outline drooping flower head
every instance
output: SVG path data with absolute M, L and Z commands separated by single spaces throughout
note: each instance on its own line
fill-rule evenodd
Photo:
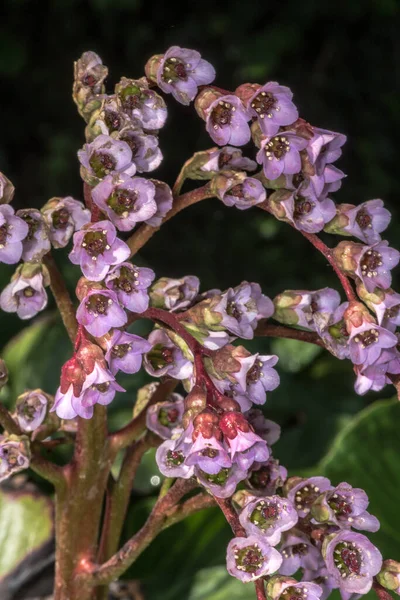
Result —
M 53 198 L 47 202 L 41 210 L 48 227 L 48 232 L 51 243 L 56 248 L 66 247 L 74 231 L 79 231 L 82 227 L 90 222 L 90 211 L 84 207 L 82 203 L 69 196 L 64 198 Z
M 381 241 L 371 246 L 363 246 L 357 259 L 357 266 L 355 273 L 361 280 L 368 291 L 373 291 L 375 287 L 386 289 L 390 287 L 392 279 L 391 270 L 399 263 L 400 257 L 400 252 L 393 248 L 389 247 L 387 241 Z
M 109 332 L 112 327 L 121 327 L 127 323 L 127 316 L 124 310 L 119 304 L 116 294 L 109 290 L 102 289 L 98 290 L 95 289 L 88 292 L 81 302 L 77 310 L 76 316 L 79 323 L 84 326 L 87 331 L 95 337 L 100 337 Z
M 7 264 L 14 264 L 20 261 L 23 251 L 23 246 L 22 242 L 27 236 L 29 232 L 28 224 L 22 219 L 14 214 L 14 209 L 7 204 L 2 204 L 0 207 L 0 262 Z
M 136 167 L 138 173 L 150 172 L 156 169 L 161 164 L 163 157 L 162 153 L 159 147 L 159 143 L 158 138 L 154 135 L 148 134 L 138 128 L 126 127 L 119 133 L 118 139 L 127 143 L 132 151 L 132 160 Z
M 30 452 L 29 441 L 26 436 L 12 436 L 7 437 L 0 435 L 0 481 L 7 479 L 12 475 L 28 468 L 30 461 Z
M 172 207 L 173 201 L 172 191 L 168 185 L 164 182 L 153 179 L 151 180 L 155 187 L 155 193 L 154 200 L 157 206 L 157 210 L 155 214 L 150 218 L 146 220 L 146 224 L 147 224 L 153 227 L 159 227 L 161 224 L 163 219 L 168 213 Z
M 23 241 L 23 246 L 22 259 L 25 261 L 40 261 L 43 256 L 50 250 L 51 246 L 49 238 L 48 228 L 40 211 L 35 209 L 21 209 L 15 214 L 26 222 L 29 228 L 28 234 Z
M 107 350 L 105 357 L 109 366 L 110 372 L 114 375 L 120 370 L 125 373 L 132 374 L 140 370 L 142 363 L 142 355 L 151 349 L 151 344 L 146 340 L 139 336 L 118 330 L 114 330 L 112 336 L 107 342 Z
M 148 340 L 152 345 L 152 349 L 144 356 L 144 367 L 149 374 L 155 377 L 160 377 L 168 374 L 171 377 L 182 380 L 191 378 L 193 371 L 193 357 L 185 356 L 181 348 L 177 346 L 163 329 L 156 329 L 150 333 Z
M 172 312 L 184 309 L 192 303 L 199 293 L 200 281 L 196 276 L 189 275 L 179 279 L 175 279 L 164 277 L 157 280 L 152 286 L 150 292 L 151 303 L 154 307 L 166 309 Z
M 245 210 L 265 201 L 266 197 L 266 192 L 264 187 L 260 181 L 251 177 L 247 177 L 242 172 L 233 176 L 228 176 L 228 171 L 226 176 L 221 176 L 215 179 L 214 184 L 217 191 L 217 195 L 226 206 L 230 207 L 234 206 L 240 210 Z
M 205 172 L 216 173 L 220 171 L 228 170 L 255 171 L 257 167 L 257 163 L 249 158 L 242 156 L 242 151 L 241 149 L 229 146 L 224 146 L 226 147 L 213 149 L 209 151 L 209 160 L 200 169 Z
M 301 531 L 295 528 L 284 535 L 280 550 L 283 560 L 282 564 L 279 571 L 282 575 L 292 575 L 296 573 L 299 568 L 312 570 L 316 570 L 320 566 L 321 560 L 321 554 L 319 549 L 312 544 L 310 538 Z
M 165 124 L 167 116 L 167 111 L 165 103 L 162 97 L 153 90 L 150 89 L 146 78 L 142 78 L 138 80 L 128 79 L 123 76 L 115 88 L 117 94 L 123 110 L 137 125 L 145 130 L 153 131 L 161 129 Z
M 16 416 L 20 427 L 22 431 L 29 432 L 33 431 L 39 427 L 45 419 L 49 405 L 49 396 L 39 389 L 27 391 L 18 397 L 16 404 Z

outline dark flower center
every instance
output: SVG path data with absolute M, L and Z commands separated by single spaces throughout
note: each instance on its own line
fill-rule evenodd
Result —
M 228 195 L 243 199 L 245 197 L 244 192 L 244 188 L 243 184 L 237 184 L 227 191 Z
M 114 157 L 110 153 L 104 152 L 97 152 L 95 151 L 91 157 L 89 163 L 95 174 L 99 178 L 103 178 L 115 169 L 117 163 Z
M 286 136 L 275 136 L 266 144 L 265 149 L 265 153 L 269 161 L 274 159 L 280 160 L 285 157 L 286 153 L 290 152 L 290 142 Z
M 103 316 L 107 315 L 108 310 L 109 306 L 114 302 L 109 298 L 101 294 L 92 294 L 86 302 L 86 307 L 89 313 L 99 316 L 99 315 Z
M 209 483 L 214 484 L 219 486 L 223 486 L 226 482 L 227 481 L 231 471 L 231 469 L 227 468 L 223 468 L 216 474 L 209 474 L 202 471 L 201 472 L 204 477 Z
M 35 291 L 32 287 L 29 286 L 25 288 L 24 287 L 23 294 L 26 298 L 30 298 L 34 296 L 36 292 Z
M 293 176 L 292 182 L 295 187 L 297 188 L 303 183 L 305 179 L 304 175 L 300 172 L 294 175 Z
M 68 210 L 65 208 L 61 208 L 61 209 L 54 211 L 52 215 L 52 222 L 55 229 L 64 229 L 68 226 L 70 218 L 70 214 Z
M 157 370 L 174 363 L 174 354 L 175 348 L 166 347 L 162 344 L 156 344 L 147 355 L 149 361 L 153 368 Z
M 362 559 L 359 549 L 352 542 L 342 542 L 335 547 L 334 554 L 334 563 L 340 572 L 343 579 L 351 574 L 360 574 Z
M 371 217 L 365 209 L 361 209 L 357 214 L 356 219 L 355 219 L 360 228 L 363 230 L 367 228 L 372 228 L 372 219 Z
M 0 248 L 4 248 L 5 245 L 7 241 L 7 237 L 9 236 L 9 232 L 8 231 L 9 227 L 5 222 L 0 228 Z
M 300 218 L 308 214 L 312 211 L 316 204 L 309 200 L 302 197 L 298 197 L 295 201 L 294 215 L 293 215 L 295 220 Z
M 129 343 L 125 343 L 127 344 L 122 344 L 114 345 L 111 350 L 111 353 L 114 358 L 124 358 L 129 351 L 130 351 L 132 347 Z
M 331 336 L 335 339 L 339 341 L 344 338 L 347 339 L 349 336 L 346 326 L 345 322 L 346 321 L 342 320 L 328 328 L 328 330 Z
M 126 134 L 126 135 L 120 137 L 121 141 L 123 141 L 128 144 L 132 152 L 132 157 L 136 156 L 139 150 L 141 144 L 140 143 L 140 137 L 139 139 L 135 136 Z
M 352 509 L 351 504 L 346 501 L 346 499 L 336 494 L 334 494 L 328 501 L 329 506 L 331 507 L 337 517 L 347 517 L 352 514 Z
M 182 452 L 180 451 L 169 450 L 167 453 L 166 458 L 166 463 L 168 467 L 179 466 L 184 462 L 184 457 Z
M 266 487 L 271 481 L 270 470 L 266 467 L 262 467 L 261 469 L 252 472 L 249 480 L 252 486 L 257 489 L 262 489 Z
M 176 424 L 178 420 L 179 416 L 179 412 L 176 408 L 172 408 L 168 409 L 163 408 L 159 411 L 158 420 L 161 425 L 169 428 L 173 428 Z
M 109 131 L 118 131 L 121 127 L 121 118 L 119 114 L 115 111 L 111 110 L 106 110 L 104 114 L 104 121 Z
M 302 510 L 306 512 L 309 512 L 311 506 L 319 495 L 321 489 L 313 484 L 308 483 L 303 487 L 296 491 L 295 498 L 296 506 L 298 510 Z
M 267 114 L 267 118 L 272 118 L 272 109 L 279 111 L 279 107 L 275 106 L 277 101 L 271 92 L 263 91 L 257 95 L 252 102 L 251 106 L 257 113 L 260 118 L 264 119 Z
M 110 384 L 110 382 L 103 382 L 105 383 L 97 384 L 94 387 L 101 393 L 105 393 L 109 390 Z
M 88 87 L 93 88 L 97 83 L 97 79 L 91 74 L 86 74 L 82 79 L 82 81 L 83 85 Z
M 92 231 L 87 233 L 86 233 L 83 239 L 82 246 L 86 251 L 89 256 L 96 258 L 106 250 L 111 249 L 107 242 L 106 231 Z
M 17 407 L 17 414 L 24 418 L 28 421 L 32 421 L 36 416 L 38 412 L 43 406 L 38 396 L 32 396 L 21 402 Z
M 385 311 L 385 318 L 388 319 L 393 319 L 397 318 L 399 313 L 400 307 L 400 305 L 395 305 L 395 306 L 388 308 Z
M 135 204 L 138 198 L 138 192 L 119 188 L 109 197 L 107 201 L 107 205 L 118 215 L 123 217 L 127 217 L 131 211 L 135 211 Z
M 171 57 L 166 60 L 164 64 L 162 76 L 163 80 L 167 83 L 170 84 L 179 80 L 187 80 L 187 76 L 186 65 L 182 61 L 175 57 Z
M 303 589 L 299 587 L 291 586 L 290 585 L 281 595 L 281 599 L 284 600 L 306 600 L 307 598 L 307 593 L 304 593 Z
M 379 332 L 375 329 L 371 329 L 359 334 L 357 334 L 357 335 L 354 339 L 356 343 L 360 343 L 362 348 L 368 347 L 373 344 L 377 342 L 379 338 Z
M 118 93 L 124 110 L 130 110 L 137 109 L 141 107 L 143 102 L 143 92 L 139 86 L 134 84 L 126 87 Z
M 279 518 L 281 510 L 276 502 L 272 502 L 268 500 L 261 500 L 256 506 L 252 512 L 250 516 L 250 521 L 256 525 L 259 529 L 263 530 L 267 529 L 273 525 Z
M 256 544 L 241 549 L 235 548 L 235 560 L 237 569 L 249 573 L 254 573 L 261 568 L 264 562 L 263 555 L 258 545 Z
M 219 453 L 218 450 L 211 448 L 206 448 L 201 451 L 201 455 L 212 459 L 216 457 Z
M 260 361 L 256 360 L 254 364 L 248 372 L 246 378 L 247 384 L 250 385 L 255 383 L 260 379 L 262 375 L 262 371 L 263 363 Z
M 222 169 L 229 164 L 232 159 L 232 155 L 227 152 L 221 151 L 221 152 L 218 158 L 218 165 L 219 169 Z
M 215 108 L 211 111 L 211 120 L 213 124 L 213 128 L 216 129 L 223 126 L 230 125 L 232 117 L 232 113 L 236 110 L 229 102 L 219 101 Z
M 227 308 L 226 310 L 227 314 L 237 320 L 239 320 L 241 316 L 241 312 L 234 301 L 231 301 L 227 303 Z
M 136 291 L 135 287 L 137 284 L 138 273 L 129 269 L 125 267 L 120 267 L 120 274 L 118 278 L 113 279 L 113 285 L 114 289 L 124 291 L 122 292 L 130 294 Z
M 29 229 L 28 230 L 28 234 L 26 239 L 30 241 L 33 239 L 34 235 L 37 231 L 39 228 L 39 221 L 28 214 L 22 216 L 22 218 L 27 224 Z
M 378 274 L 376 269 L 382 265 L 382 255 L 378 252 L 374 250 L 368 250 L 364 255 L 360 263 L 361 268 L 363 276 L 370 278 Z

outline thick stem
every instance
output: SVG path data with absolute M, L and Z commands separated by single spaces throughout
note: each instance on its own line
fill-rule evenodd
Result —
M 280 325 L 275 324 L 262 320 L 258 324 L 254 333 L 257 336 L 284 338 L 295 339 L 304 342 L 311 343 L 325 348 L 323 341 L 316 333 L 307 331 L 300 330 Z
M 30 468 L 36 473 L 40 476 L 48 481 L 53 484 L 56 490 L 64 490 L 66 483 L 63 468 L 45 459 L 39 454 L 34 454 L 31 459 L 30 464 Z
M 263 579 L 258 579 L 255 583 L 255 588 L 257 600 L 266 600 L 265 585 Z
M 214 197 L 214 195 L 211 191 L 209 182 L 207 184 L 201 187 L 177 197 L 171 209 L 164 218 L 161 225 L 169 220 L 181 211 L 187 207 L 208 198 Z M 152 227 L 148 225 L 141 225 L 126 242 L 130 248 L 131 252 L 131 256 L 134 256 L 149 240 L 161 227 Z
M 50 276 L 50 286 L 63 322 L 65 327 L 73 344 L 77 333 L 77 324 L 74 306 L 63 278 L 51 254 L 49 253 L 43 257 L 43 261 L 49 272 Z
M 246 533 L 239 520 L 238 515 L 233 506 L 230 498 L 222 499 L 223 498 L 214 497 L 215 501 L 218 505 L 223 513 L 232 530 L 236 537 L 246 537 Z
M 128 568 L 166 525 L 171 512 L 173 512 L 182 498 L 196 487 L 197 483 L 187 480 L 180 480 L 177 481 L 167 494 L 156 503 L 148 519 L 142 529 L 129 540 L 125 544 L 117 553 L 102 565 L 93 565 L 86 573 L 82 571 L 78 580 L 82 583 L 86 582 L 90 585 L 104 585 L 117 578 Z
M 0 403 L 0 424 L 4 430 L 11 434 L 20 435 L 22 433 L 20 428 L 7 409 L 4 405 Z

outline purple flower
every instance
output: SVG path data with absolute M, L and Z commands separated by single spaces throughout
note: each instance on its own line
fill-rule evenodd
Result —
M 33 274 L 27 273 L 27 269 L 18 269 L 12 279 L 11 283 L 5 287 L 0 296 L 0 306 L 3 311 L 8 312 L 16 312 L 19 318 L 24 319 L 30 319 L 47 306 L 47 295 L 44 286 L 45 282 L 42 272 L 36 269 Z
M 149 295 L 147 290 L 156 276 L 151 269 L 144 267 L 138 267 L 128 262 L 124 262 L 119 265 L 111 269 L 107 275 L 105 281 L 106 286 L 115 293 L 120 304 L 132 312 L 141 313 L 148 309 L 149 303 Z
M 219 441 L 214 437 L 206 438 L 199 432 L 189 452 L 186 460 L 186 464 L 196 466 L 204 473 L 213 475 L 217 475 L 224 467 L 229 469 L 232 465 L 232 462 L 227 451 Z
M 276 583 L 273 578 L 269 583 L 267 588 L 268 596 L 272 600 L 297 600 L 300 598 L 306 600 L 319 600 L 320 597 L 323 591 L 321 587 L 315 583 L 305 582 L 299 582 L 295 579 L 283 578 L 279 578 Z
M 89 176 L 95 179 L 102 179 L 108 175 L 117 172 L 132 176 L 136 171 L 136 167 L 132 160 L 132 152 L 129 146 L 126 142 L 116 140 L 110 136 L 102 134 L 96 137 L 93 142 L 84 145 L 83 149 L 78 151 L 78 157 L 81 164 L 86 170 Z
M 394 332 L 400 324 L 400 294 L 388 288 L 384 293 L 384 297 L 380 303 L 372 303 L 374 311 L 376 313 L 379 325 L 388 330 Z
M 242 537 L 234 538 L 229 542 L 227 550 L 227 569 L 230 574 L 245 583 L 253 581 L 263 576 L 275 573 L 279 568 L 282 562 L 282 558 L 278 551 L 271 547 L 264 539 L 259 536 L 252 535 L 246 538 Z
M 239 210 L 244 210 L 261 203 L 265 201 L 266 197 L 266 191 L 261 182 L 256 179 L 247 176 L 241 183 L 236 183 L 232 187 L 228 187 L 225 191 L 221 191 L 219 195 L 220 198 L 225 205 L 229 207 L 236 206 Z M 230 178 L 227 178 L 227 182 L 229 182 Z
M 310 233 L 316 233 L 322 230 L 326 224 L 336 215 L 336 208 L 334 203 L 331 199 L 327 198 L 321 201 L 299 195 L 291 194 L 287 199 L 280 201 L 285 210 L 285 215 L 288 220 L 296 229 Z
M 301 168 L 301 158 L 299 152 L 307 146 L 307 140 L 298 136 L 293 132 L 289 131 L 274 136 L 265 138 L 261 144 L 261 148 L 257 155 L 257 162 L 263 166 L 265 177 L 271 180 L 275 180 L 282 174 L 294 174 L 299 172 Z
M 165 477 L 180 477 L 185 479 L 190 478 L 193 474 L 194 470 L 194 466 L 188 466 L 185 461 L 192 444 L 192 437 L 193 425 L 188 429 L 177 433 L 172 439 L 168 439 L 161 444 L 157 450 L 156 455 L 156 461 L 160 471 Z
M 162 162 L 163 156 L 159 146 L 159 142 L 157 136 L 146 134 L 141 129 L 125 128 L 119 133 L 119 139 L 127 143 L 132 151 L 132 160 L 136 167 L 138 173 L 154 171 Z
M 248 124 L 249 118 L 240 99 L 236 96 L 232 95 L 225 95 L 218 98 L 212 102 L 206 111 L 207 116 L 206 121 L 206 127 L 207 131 L 215 143 L 221 146 L 229 144 L 233 146 L 241 146 L 249 142 L 251 135 L 250 129 Z
M 300 482 L 294 484 L 290 489 L 287 495 L 289 501 L 296 507 L 299 517 L 303 518 L 307 516 L 310 512 L 311 507 L 319 495 L 332 487 L 329 480 L 324 477 L 317 476 L 306 479 L 301 479 Z
M 8 478 L 12 475 L 28 468 L 30 461 L 30 452 L 28 438 L 25 436 L 21 437 L 11 436 L 7 438 L 0 436 L 0 482 Z
M 215 305 L 213 310 L 220 313 L 222 317 L 219 325 L 225 328 L 230 332 L 242 338 L 248 339 L 252 339 L 259 319 L 271 317 L 274 311 L 273 302 L 261 293 L 261 289 L 259 285 L 255 283 L 243 282 L 235 288 L 230 288 L 222 294 L 220 299 Z
M 124 111 L 129 117 L 141 127 L 146 130 L 157 130 L 162 128 L 166 122 L 167 114 L 167 110 L 163 98 L 154 91 L 149 89 L 147 79 L 143 78 L 139 80 L 131 80 L 123 77 L 116 87 L 116 93 L 117 93 Z
M 344 481 L 336 487 L 323 493 L 314 504 L 311 510 L 313 517 L 319 522 L 328 522 L 345 529 L 355 528 L 361 530 L 376 532 L 380 525 L 378 519 L 366 511 L 369 503 L 367 495 L 364 490 L 358 488 L 354 488 Z
M 159 62 L 156 75 L 158 87 L 166 93 L 171 93 L 177 101 L 188 106 L 197 94 L 199 85 L 206 85 L 212 82 L 215 77 L 215 71 L 213 66 L 209 62 L 204 61 L 198 51 L 174 46 L 167 50 Z
M 330 539 L 326 538 L 323 548 L 326 563 L 329 574 L 333 576 L 342 591 L 351 593 L 366 594 L 371 588 L 374 576 L 380 571 L 382 564 L 382 557 L 379 551 L 364 535 L 348 531 L 341 531 Z
M 263 133 L 268 136 L 276 134 L 281 126 L 288 126 L 298 119 L 298 111 L 292 101 L 293 94 L 288 87 L 279 85 L 277 82 L 269 82 L 259 88 L 253 96 L 249 100 L 247 104 L 247 108 L 251 117 L 257 117 L 260 127 Z
M 363 247 L 358 258 L 358 264 L 355 273 L 362 281 L 367 291 L 372 292 L 376 286 L 385 290 L 390 287 L 392 279 L 391 270 L 399 263 L 400 257 L 400 252 L 393 248 L 388 247 L 388 241 L 383 241 L 372 245 Z
M 193 370 L 193 358 L 187 358 L 182 351 L 171 339 L 164 329 L 156 329 L 149 334 L 148 341 L 152 344 L 152 348 L 144 357 L 144 367 L 149 374 L 155 377 L 160 377 L 168 374 L 171 377 L 181 380 L 192 378 Z
M 352 362 L 357 365 L 362 365 L 365 367 L 372 365 L 380 356 L 383 350 L 388 348 L 392 348 L 397 345 L 398 341 L 395 334 L 373 323 L 364 322 L 360 327 L 353 328 L 349 339 L 349 343 L 350 357 Z
M 245 391 L 252 402 L 256 404 L 264 404 L 266 400 L 266 392 L 276 389 L 279 385 L 280 379 L 278 373 L 273 367 L 278 361 L 278 357 L 274 355 L 270 356 L 264 356 L 257 353 L 247 358 L 241 359 L 245 370 Z
M 81 302 L 77 310 L 76 316 L 79 323 L 84 326 L 87 331 L 95 337 L 100 337 L 104 335 L 113 327 L 121 327 L 127 323 L 127 316 L 123 308 L 119 305 L 117 297 L 115 293 L 109 290 L 93 290 L 88 292 Z
M 157 206 L 157 211 L 151 218 L 146 220 L 146 224 L 147 224 L 153 227 L 159 227 L 161 224 L 164 218 L 168 213 L 172 207 L 173 201 L 172 191 L 168 185 L 164 182 L 152 179 L 151 181 L 155 186 L 155 195 L 154 200 Z
M 142 222 L 155 215 L 157 211 L 157 206 L 154 199 L 155 193 L 155 186 L 151 181 L 138 177 L 131 178 L 124 174 L 119 175 L 109 175 L 98 184 L 92 191 L 92 196 L 95 203 L 110 219 L 115 226 L 121 231 L 129 231 L 133 229 L 138 222 Z
M 321 561 L 321 555 L 320 550 L 313 545 L 307 535 L 300 531 L 294 530 L 285 535 L 283 542 L 280 547 L 280 551 L 283 558 L 283 561 L 279 571 L 282 575 L 292 575 L 296 573 L 299 568 L 313 570 L 318 569 Z
M 125 391 L 116 381 L 111 373 L 97 362 L 95 362 L 94 369 L 86 378 L 79 396 L 75 396 L 72 383 L 64 394 L 59 387 L 56 393 L 55 402 L 51 411 L 55 411 L 58 416 L 63 419 L 71 419 L 79 416 L 85 419 L 90 419 L 93 415 L 93 408 L 95 404 L 108 405 L 114 398 L 116 391 Z
M 349 357 L 349 348 L 348 344 L 349 336 L 343 316 L 348 307 L 348 302 L 344 302 L 338 306 L 334 312 L 330 314 L 328 313 L 316 312 L 313 316 L 313 321 L 317 332 L 324 342 L 325 346 L 333 355 L 342 360 Z
M 201 171 L 210 172 L 217 172 L 227 170 L 255 171 L 257 167 L 257 163 L 249 158 L 242 156 L 242 150 L 231 146 L 227 146 L 222 148 L 218 148 L 212 151 L 209 151 L 209 160 L 201 167 Z
M 261 409 L 253 408 L 246 413 L 246 417 L 251 426 L 253 427 L 255 432 L 271 446 L 279 440 L 281 432 L 281 427 L 276 423 L 270 420 L 265 418 Z M 278 377 L 278 383 L 279 381 L 279 375 Z
M 388 350 L 383 350 L 377 360 L 371 365 L 364 366 L 363 364 L 359 365 L 355 365 L 354 370 L 357 375 L 357 379 L 355 385 L 355 390 L 359 395 L 363 395 L 369 391 L 380 391 L 387 384 L 393 382 L 386 376 L 389 374 L 400 374 L 400 354 L 396 348 L 391 348 Z
M 247 471 L 255 462 L 261 463 L 268 460 L 270 453 L 266 441 L 252 431 L 245 417 L 240 413 L 230 412 L 226 412 L 221 418 L 219 424 L 220 428 L 224 435 L 226 443 L 229 448 L 230 456 L 232 461 L 236 461 L 240 468 Z
M 122 331 L 114 330 L 111 339 L 107 341 L 107 352 L 105 356 L 109 366 L 110 372 L 114 375 L 120 370 L 125 373 L 132 374 L 140 370 L 142 363 L 142 355 L 151 349 L 151 344 L 146 340 L 139 336 Z
M 298 326 L 313 330 L 314 329 L 313 318 L 311 307 L 312 299 L 312 292 L 305 290 L 286 290 L 274 298 L 274 318 L 278 321 L 290 325 L 298 325 Z
M 328 163 L 333 163 L 341 156 L 342 152 L 341 148 L 346 141 L 346 136 L 342 134 L 319 128 L 313 127 L 314 135 L 307 145 L 307 152 L 311 163 L 317 167 L 318 172 L 322 171 Z
M 260 464 L 256 463 L 252 465 L 252 470 L 247 480 L 249 487 L 253 490 L 256 495 L 263 496 L 269 496 L 275 494 L 278 488 L 282 487 L 287 477 L 287 469 L 284 467 L 279 465 L 279 461 L 271 457 L 267 462 Z
M 175 393 L 173 393 L 168 396 L 167 401 L 158 403 L 151 406 L 147 409 L 146 416 L 146 428 L 154 432 L 163 439 L 170 439 L 172 436 L 175 429 L 181 427 L 181 423 L 184 410 L 184 401 L 182 395 Z
M 23 251 L 23 246 L 22 242 L 27 236 L 29 232 L 29 228 L 26 222 L 17 216 L 14 215 L 14 209 L 7 204 L 0 205 L 0 262 L 7 264 L 13 264 L 18 262 L 21 258 Z
M 227 498 L 233 495 L 239 482 L 245 479 L 247 475 L 247 471 L 242 469 L 238 464 L 233 463 L 231 467 L 222 467 L 218 473 L 214 474 L 207 473 L 201 470 L 199 467 L 195 467 L 195 474 L 199 481 L 205 488 L 209 490 L 211 494 L 219 498 Z
M 21 258 L 25 261 L 40 261 L 45 254 L 50 251 L 51 247 L 47 225 L 45 223 L 44 218 L 40 211 L 35 209 L 22 209 L 17 211 L 16 215 L 25 221 L 29 228 L 27 236 L 23 241 L 23 250 Z
M 304 569 L 302 581 L 311 582 L 317 584 L 322 590 L 322 594 L 320 600 L 326 600 L 330 595 L 332 590 L 339 587 L 334 579 L 329 573 L 326 566 L 319 566 L 317 570 Z M 343 593 L 341 594 L 342 600 L 349 600 L 349 598 L 345 599 Z
M 130 255 L 130 250 L 128 246 L 117 237 L 116 230 L 113 224 L 108 221 L 99 221 L 88 226 L 84 229 L 74 234 L 74 246 L 69 255 L 71 262 L 76 265 L 80 265 L 83 273 L 88 280 L 95 281 L 102 281 L 109 271 L 111 265 L 118 265 L 127 259 Z
M 82 203 L 70 197 L 64 198 L 55 198 L 50 200 L 42 209 L 43 216 L 48 226 L 48 232 L 51 243 L 56 248 L 65 247 L 68 243 L 74 232 L 79 230 L 85 225 L 89 223 L 91 218 L 90 211 L 85 208 Z
M 28 391 L 19 396 L 16 403 L 16 417 L 21 430 L 25 432 L 31 432 L 38 428 L 43 422 L 47 413 L 49 401 L 47 396 L 41 389 L 35 389 L 37 390 Z
M 390 222 L 391 218 L 390 212 L 384 208 L 383 201 L 379 199 L 375 199 L 363 203 L 358 206 L 353 207 L 346 211 L 345 213 L 349 221 L 348 225 L 343 228 L 346 233 L 360 239 L 366 244 L 371 245 L 380 241 L 381 239 L 380 233 L 386 229 Z
M 246 504 L 239 516 L 240 522 L 248 535 L 261 535 L 270 545 L 275 546 L 280 542 L 282 532 L 289 530 L 298 522 L 298 516 L 296 511 L 288 499 L 275 495 L 264 498 L 258 498 Z
M 200 281 L 196 276 L 186 276 L 180 279 L 175 279 L 164 277 L 156 281 L 152 286 L 150 292 L 151 305 L 158 308 L 162 308 L 174 312 L 190 306 L 199 293 Z
M 92 112 L 86 132 L 87 141 L 93 141 L 98 135 L 102 134 L 108 136 L 115 132 L 119 131 L 124 127 L 128 120 L 123 113 L 115 95 L 110 96 L 104 96 L 99 109 Z

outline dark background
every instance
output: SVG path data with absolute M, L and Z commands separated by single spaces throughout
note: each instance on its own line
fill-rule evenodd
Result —
M 338 166 L 349 175 L 333 198 L 338 202 L 358 203 L 372 198 L 383 198 L 394 217 L 387 235 L 392 245 L 399 246 L 398 196 L 400 113 L 399 85 L 400 73 L 400 4 L 396 0 L 352 1 L 290 0 L 286 2 L 191 2 L 185 10 L 170 2 L 131 0 L 49 1 L 2 0 L 0 24 L 0 57 L 1 103 L 0 168 L 16 185 L 15 207 L 41 207 L 51 196 L 82 196 L 76 152 L 84 142 L 84 123 L 77 113 L 71 95 L 73 61 L 86 49 L 99 53 L 110 72 L 106 86 L 109 93 L 121 76 L 141 77 L 146 59 L 174 44 L 197 49 L 217 68 L 216 84 L 231 90 L 244 81 L 265 82 L 272 79 L 291 87 L 301 115 L 314 125 L 346 133 L 348 140 Z M 136 260 L 153 268 L 159 276 L 199 275 L 204 290 L 214 287 L 225 288 L 245 280 L 258 281 L 270 297 L 286 288 L 314 289 L 338 285 L 327 263 L 291 228 L 255 210 L 244 213 L 226 207 L 214 200 L 207 200 L 179 215 L 152 239 Z M 316 464 L 343 423 L 369 403 L 392 394 L 392 388 L 360 399 L 353 391 L 354 378 L 350 362 L 340 362 L 317 349 L 279 341 L 260 340 L 247 344 L 248 349 L 279 353 L 282 385 L 268 397 L 267 413 L 285 428 L 275 454 L 291 469 L 307 469 Z M 192 107 L 183 107 L 168 96 L 169 119 L 159 138 L 165 161 L 154 175 L 172 185 L 182 163 L 194 152 L 212 146 L 203 126 Z M 53 394 L 57 385 L 58 369 L 70 350 L 64 337 L 56 350 L 44 340 L 37 369 Z M 24 325 L 15 316 L 1 314 L 1 347 Z M 66 261 L 66 251 L 55 253 L 72 290 L 78 274 Z M 112 403 L 116 423 L 120 406 L 125 416 L 133 398 L 124 396 Z M 7 283 L 14 269 L 2 265 L 0 279 L 2 287 Z M 51 362 L 50 380 L 45 365 L 47 351 Z M 139 378 L 131 385 L 133 391 L 143 380 Z M 338 240 L 331 236 L 327 242 L 333 246 Z

